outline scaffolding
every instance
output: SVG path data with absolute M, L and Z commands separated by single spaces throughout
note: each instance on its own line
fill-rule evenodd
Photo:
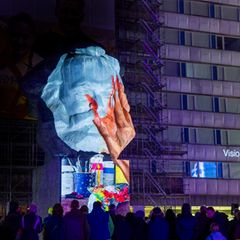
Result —
M 162 68 L 164 65 L 165 54 L 164 37 L 164 16 L 161 11 L 162 5 L 162 0 L 118 0 L 116 6 L 116 24 L 118 57 L 123 68 L 127 93 L 131 108 L 131 113 L 136 130 L 136 137 L 123 152 L 123 157 L 131 159 L 131 196 L 132 205 L 173 205 L 180 204 L 173 200 L 184 197 L 183 174 L 176 176 L 172 175 L 169 167 L 170 161 L 165 159 L 163 155 L 182 155 L 186 153 L 186 148 L 183 144 L 176 145 L 172 145 L 168 141 L 166 131 L 168 127 L 167 102 L 166 95 L 166 84 L 162 75 Z
M 1 209 L 5 209 L 8 202 L 12 200 L 16 200 L 22 204 L 27 204 L 31 202 L 32 198 L 32 173 L 33 169 L 44 164 L 44 154 L 42 150 L 38 146 L 36 138 L 37 132 L 37 122 L 28 120 L 7 120 L 1 119 L 0 122 L 0 192 L 0 203 Z

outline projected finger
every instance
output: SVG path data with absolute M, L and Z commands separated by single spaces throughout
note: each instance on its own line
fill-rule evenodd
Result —
M 125 93 L 124 92 L 124 87 L 117 78 L 118 89 L 120 102 L 121 102 L 122 108 L 126 111 L 123 111 L 123 112 L 125 116 L 125 118 L 128 124 L 127 125 L 132 127 L 134 129 L 131 116 L 129 112 L 130 112 L 130 107 Z
M 114 94 L 113 95 L 115 103 L 114 110 L 115 117 L 116 123 L 120 128 L 127 126 L 128 124 L 126 120 L 126 118 L 123 111 L 123 107 L 122 106 L 118 95 L 118 91 L 117 91 L 118 89 L 117 82 L 118 81 L 114 82 L 115 88 Z
M 133 125 L 130 113 L 129 114 L 130 110 L 130 106 L 129 106 L 127 98 L 125 93 L 124 92 L 124 88 L 123 84 L 119 81 L 118 77 L 116 77 L 116 83 L 118 91 L 119 98 L 121 106 L 123 110 L 123 113 L 125 117 L 127 124 L 127 126 L 132 126 L 133 128 Z
M 124 87 L 122 83 L 119 80 L 118 76 L 116 76 L 116 83 L 119 97 L 121 104 L 122 107 L 128 112 L 130 111 L 130 107 L 128 103 L 128 101 L 126 95 L 124 91 Z

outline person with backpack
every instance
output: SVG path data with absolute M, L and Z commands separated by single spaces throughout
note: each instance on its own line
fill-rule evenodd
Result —
M 32 203 L 29 207 L 28 209 L 28 213 L 24 216 L 22 217 L 21 222 L 21 233 L 20 239 L 23 240 L 39 240 L 39 234 L 42 230 L 43 229 L 42 222 L 42 218 L 36 214 L 37 212 L 37 205 Z
M 61 204 L 60 203 L 56 203 L 53 208 L 52 215 L 50 215 L 44 225 L 43 238 L 45 240 L 63 240 L 63 225 L 62 227 L 63 219 L 63 208 Z

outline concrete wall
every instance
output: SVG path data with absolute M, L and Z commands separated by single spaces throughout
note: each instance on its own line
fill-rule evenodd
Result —
M 61 175 L 60 177 L 61 171 L 60 161 L 61 160 L 56 157 L 55 159 L 50 158 L 46 158 L 45 163 L 45 165 L 37 168 L 33 171 L 33 202 L 37 204 L 39 208 L 38 210 L 38 214 L 43 217 L 47 216 L 47 212 L 48 208 L 53 206 L 55 203 L 60 202 L 60 192 L 61 190 L 60 185 Z

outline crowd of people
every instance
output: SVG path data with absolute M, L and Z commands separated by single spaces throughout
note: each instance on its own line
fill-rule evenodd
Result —
M 64 214 L 63 208 L 60 203 L 56 203 L 47 217 L 43 219 L 37 215 L 37 206 L 31 203 L 26 214 L 20 214 L 18 203 L 14 202 L 10 203 L 9 213 L 1 223 L 0 232 L 1 239 L 8 240 L 39 240 L 40 235 L 45 240 L 228 240 L 235 240 L 240 239 L 240 211 L 235 208 L 234 217 L 230 222 L 226 213 L 216 211 L 213 207 L 201 206 L 200 210 L 193 216 L 190 204 L 186 203 L 182 205 L 181 213 L 177 214 L 171 209 L 167 209 L 164 214 L 160 207 L 154 207 L 147 218 L 143 211 L 139 210 L 134 213 L 126 210 L 127 208 L 121 208 L 121 204 L 116 207 L 115 205 L 110 205 L 107 211 L 103 209 L 101 202 L 94 202 L 92 211 L 90 213 L 86 205 L 79 206 L 78 200 L 72 200 L 71 205 L 71 210 Z

